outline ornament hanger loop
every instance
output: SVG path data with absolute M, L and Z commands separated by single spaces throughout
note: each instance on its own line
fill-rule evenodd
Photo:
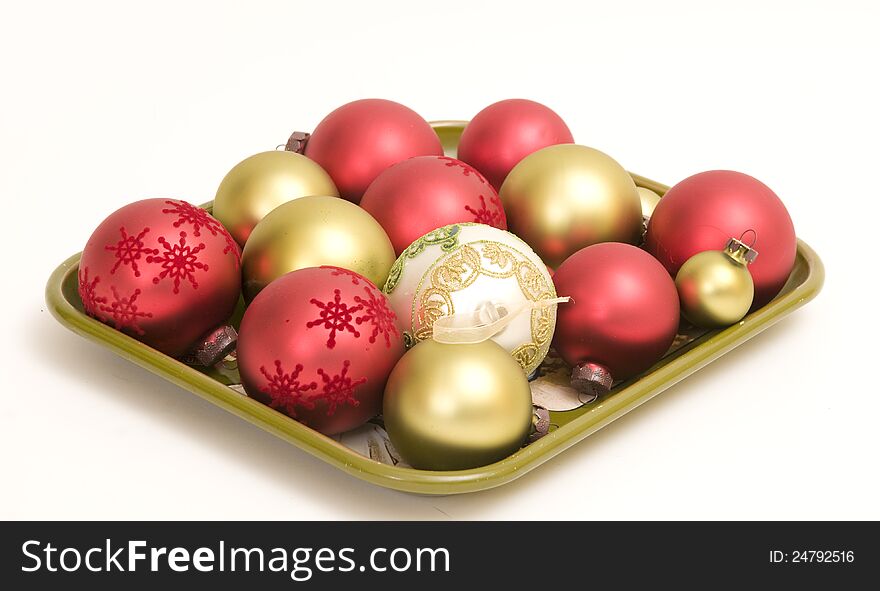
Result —
M 598 393 L 587 393 L 578 391 L 578 401 L 582 404 L 590 404 L 598 399 Z
M 739 239 L 739 241 L 745 244 L 750 248 L 754 248 L 758 238 L 757 232 L 753 229 L 749 228 L 742 233 Z M 751 242 L 746 243 L 745 236 L 751 232 L 752 238 Z

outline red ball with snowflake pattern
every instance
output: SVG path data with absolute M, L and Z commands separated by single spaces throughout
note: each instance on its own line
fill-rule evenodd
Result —
M 178 357 L 188 353 L 211 331 L 223 325 L 232 315 L 240 295 L 240 252 L 238 246 L 222 225 L 206 211 L 181 200 L 156 198 L 138 201 L 125 206 L 107 217 L 92 234 L 83 252 L 79 265 L 79 291 L 84 311 L 89 315 L 171 356 Z
M 404 352 L 403 332 L 384 294 L 366 278 L 349 270 L 325 266 L 296 270 L 276 279 L 260 292 L 247 308 L 240 326 L 237 351 L 240 377 L 248 395 L 322 433 L 336 434 L 358 427 L 380 412 L 385 384 L 391 371 Z
M 507 230 L 507 221 L 503 207 L 495 189 L 475 168 L 459 160 L 443 156 L 421 156 L 405 160 L 386 169 L 369 185 L 360 203 L 383 227 L 391 240 L 397 256 L 414 241 L 434 229 L 456 223 L 475 222 Z

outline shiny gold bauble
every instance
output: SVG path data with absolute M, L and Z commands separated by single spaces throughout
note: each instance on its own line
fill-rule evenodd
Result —
M 643 187 L 637 187 L 641 205 L 642 216 L 647 219 L 651 217 L 656 206 L 662 197 L 653 190 Z
M 642 219 L 640 200 L 634 181 L 624 168 L 608 155 L 588 147 L 572 144 L 562 144 L 544 148 L 527 156 L 514 167 L 504 182 L 499 192 L 507 217 L 509 230 L 527 242 L 547 264 L 554 268 L 576 251 L 596 243 L 613 241 L 635 244 L 641 239 Z
M 242 269 L 243 291 L 246 300 L 250 301 L 271 281 L 291 271 L 303 268 L 327 265 L 340 267 L 357 272 L 379 286 L 383 285 L 395 260 L 395 254 L 390 239 L 376 220 L 360 207 L 338 197 L 313 196 L 300 198 L 283 204 L 273 210 L 255 226 L 242 252 Z
M 240 246 L 244 245 L 255 225 L 267 214 L 281 204 L 305 196 L 338 196 L 338 190 L 329 175 L 315 162 L 300 154 L 287 151 L 266 151 L 247 158 L 231 169 L 223 179 L 217 191 L 213 207 L 213 214 L 229 231 Z
M 419 343 L 403 356 L 390 375 L 384 393 L 384 423 L 391 440 L 403 459 L 415 468 L 433 470 L 451 470 L 472 468 L 489 464 L 502 459 L 519 449 L 530 432 L 533 412 L 529 384 L 520 367 L 504 348 L 492 341 L 470 344 L 442 344 L 430 339 Z
M 751 307 L 754 295 L 754 284 L 745 260 L 739 254 L 726 251 L 705 251 L 692 256 L 682 265 L 675 278 L 683 316 L 694 325 L 709 328 L 728 326 L 740 321 L 747 313 Z

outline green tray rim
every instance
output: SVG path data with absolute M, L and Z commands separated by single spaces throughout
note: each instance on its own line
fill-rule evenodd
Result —
M 61 324 L 80 336 L 104 346 L 118 355 L 195 394 L 353 476 L 380 486 L 405 492 L 433 495 L 444 495 L 474 492 L 503 485 L 525 474 L 614 421 L 769 327 L 816 297 L 824 283 L 824 267 L 818 255 L 802 240 L 798 239 L 796 264 L 805 266 L 806 274 L 802 281 L 735 325 L 709 333 L 695 346 L 671 360 L 660 363 L 647 373 L 592 405 L 589 410 L 536 442 L 493 464 L 475 469 L 452 471 L 427 471 L 388 465 L 372 460 L 258 402 L 240 394 L 208 376 L 86 315 L 64 296 L 63 286 L 72 274 L 76 274 L 81 253 L 71 256 L 57 267 L 48 279 L 45 296 L 49 311 Z M 466 121 L 450 120 L 431 122 L 446 147 L 453 148 Z M 669 187 L 633 173 L 636 184 L 663 194 Z M 210 202 L 202 206 L 210 208 Z

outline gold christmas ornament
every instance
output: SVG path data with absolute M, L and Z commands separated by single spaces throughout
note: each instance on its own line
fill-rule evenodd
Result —
M 575 144 L 563 144 L 544 148 L 527 156 L 514 167 L 504 182 L 499 192 L 506 214 L 510 231 L 528 243 L 547 264 L 554 268 L 576 251 L 596 243 L 613 241 L 635 244 L 641 239 L 642 213 L 639 194 L 631 177 L 622 166 L 609 156 L 595 149 Z
M 281 204 L 305 196 L 338 196 L 338 190 L 329 175 L 316 163 L 303 155 L 288 151 L 267 151 L 248 157 L 230 170 L 221 182 L 214 199 L 213 214 L 229 231 L 240 246 L 244 246 L 255 225 L 267 214 Z
M 395 254 L 390 239 L 376 220 L 360 207 L 338 197 L 312 196 L 297 199 L 283 204 L 273 210 L 255 226 L 242 253 L 243 295 L 250 302 L 268 283 L 286 273 L 299 269 L 324 265 L 337 266 L 357 272 L 379 286 L 383 285 L 395 260 Z
M 637 191 L 640 199 L 642 215 L 645 220 L 650 218 L 657 204 L 659 203 L 661 196 L 652 190 L 644 187 L 637 187 Z
M 676 275 L 675 281 L 679 296 L 683 316 L 695 325 L 708 328 L 728 326 L 741 320 L 751 307 L 754 295 L 754 283 L 747 267 L 759 254 L 750 246 L 739 240 L 731 238 L 723 251 L 704 251 L 693 256 L 684 263 Z
M 430 470 L 452 470 L 474 468 L 501 460 L 520 448 L 532 429 L 533 409 L 528 381 L 515 361 L 503 348 L 492 341 L 485 341 L 475 344 L 443 344 L 430 339 L 418 344 L 403 356 L 390 375 L 384 394 L 384 422 L 391 441 L 404 460 L 415 468 Z

